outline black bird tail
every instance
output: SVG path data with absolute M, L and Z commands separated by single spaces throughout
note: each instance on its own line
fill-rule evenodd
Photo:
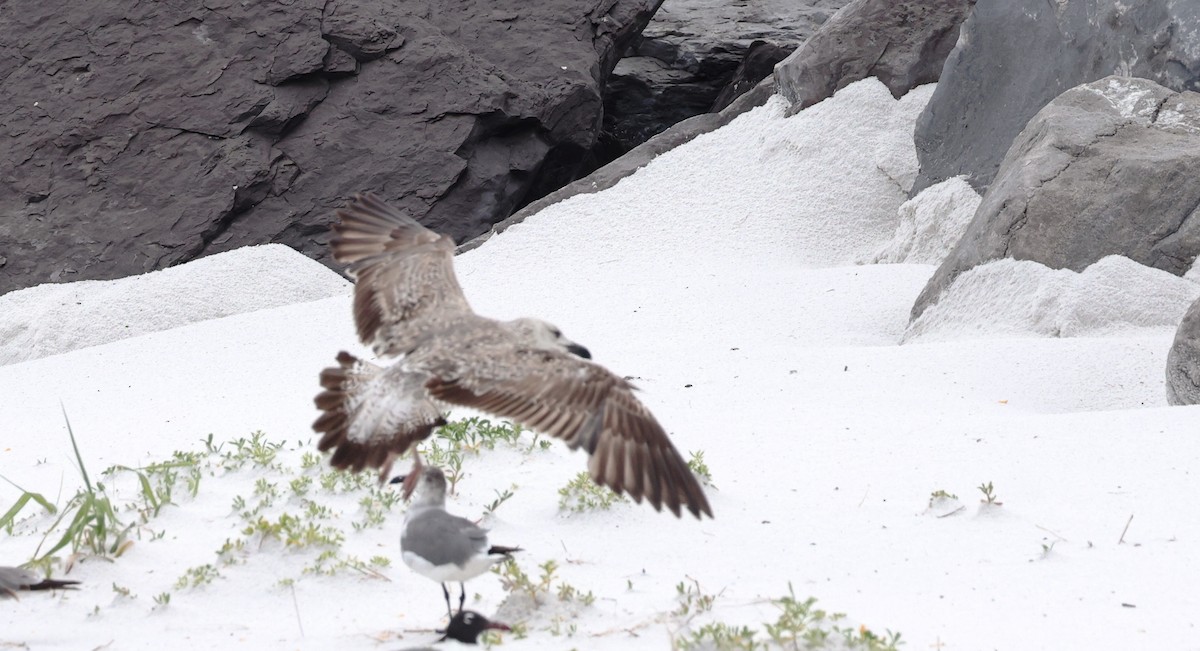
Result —
M 494 545 L 488 549 L 488 555 L 495 555 L 499 554 L 508 556 L 516 552 L 525 551 L 519 547 L 510 547 Z
M 31 584 L 22 588 L 32 591 L 43 590 L 68 589 L 77 589 L 75 586 L 81 582 L 72 580 L 58 580 L 46 579 L 36 584 Z

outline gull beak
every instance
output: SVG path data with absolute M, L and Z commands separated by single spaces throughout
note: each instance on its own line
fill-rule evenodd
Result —
M 496 622 L 489 622 L 485 629 L 497 630 L 504 631 L 510 631 L 512 630 L 509 626 L 502 623 Z
M 409 500 L 416 488 L 423 473 L 423 464 L 419 454 L 414 449 L 414 463 L 412 468 L 407 474 L 394 477 L 388 482 L 388 484 L 402 484 L 402 496 L 405 501 Z
M 591 359 L 590 351 L 585 347 L 571 342 L 567 347 L 568 352 L 585 359 Z

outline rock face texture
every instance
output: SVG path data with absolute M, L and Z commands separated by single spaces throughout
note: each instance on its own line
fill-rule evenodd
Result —
M 917 126 L 915 137 L 922 169 L 912 194 L 944 179 L 962 175 L 981 193 L 989 186 L 1010 145 L 1032 117 L 1050 100 L 1072 87 L 1113 74 L 1151 79 L 1172 90 L 1200 90 L 1200 2 L 1185 0 L 1077 0 L 1050 2 L 1043 0 L 980 0 L 962 27 L 962 38 L 948 59 L 936 92 Z
M 947 57 L 958 41 L 959 29 L 976 0 L 855 0 L 842 8 L 794 53 L 776 67 L 776 77 L 780 92 L 792 102 L 792 111 L 798 111 L 829 97 L 840 88 L 869 76 L 879 78 L 897 99 L 918 85 L 937 81 Z
M 672 0 L 661 7 L 618 64 L 605 92 L 605 135 L 609 161 L 683 119 L 726 107 L 736 94 L 731 85 L 747 90 L 763 78 L 744 73 L 738 77 L 739 66 L 747 72 L 759 67 L 764 77 L 771 70 L 757 61 L 774 56 L 776 61 L 790 53 L 849 0 Z
M 674 125 L 588 175 L 552 192 L 525 206 L 509 217 L 494 225 L 490 231 L 461 244 L 456 251 L 460 253 L 478 247 L 493 235 L 500 232 L 549 206 L 579 194 L 589 194 L 608 189 L 624 178 L 632 174 L 658 156 L 692 140 L 698 136 L 715 130 L 727 124 L 740 115 L 767 102 L 775 93 L 776 88 L 773 77 L 768 77 L 748 92 L 741 94 L 728 106 L 717 112 L 699 114 Z
M 1166 370 L 1166 395 L 1168 403 L 1172 405 L 1185 405 L 1200 404 L 1200 299 L 1189 307 L 1177 331 L 1176 336 L 1167 357 Z
M 1051 267 L 1079 271 L 1106 255 L 1115 254 L 1179 275 L 1186 273 L 1200 251 L 1200 109 L 1200 92 L 1175 92 L 1144 79 L 1109 77 L 1067 91 L 1040 111 L 1017 138 L 963 237 L 932 277 L 913 306 L 912 317 L 917 318 L 963 272 L 999 257 L 1036 261 Z
M 452 12 L 433 0 L 318 0 L 182 3 L 139 0 L 88 3 L 86 11 L 65 11 L 61 3 L 9 0 L 0 23 L 0 80 L 7 99 L 0 107 L 5 146 L 0 161 L 0 293 L 43 282 L 112 278 L 152 270 L 251 243 L 281 242 L 322 260 L 330 210 L 355 191 L 372 190 L 401 205 L 428 226 L 462 239 L 481 233 L 523 203 L 572 179 L 600 129 L 603 82 L 632 38 L 644 26 L 661 0 L 458 3 Z
M 731 77 L 718 94 L 709 110 L 713 112 L 719 112 L 733 103 L 737 98 L 750 91 L 761 81 L 772 75 L 776 65 L 787 57 L 795 48 L 791 46 L 781 46 L 761 41 L 753 41 Z

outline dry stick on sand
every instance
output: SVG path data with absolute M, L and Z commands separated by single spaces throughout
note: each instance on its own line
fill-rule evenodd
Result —
M 965 509 L 965 505 L 960 505 L 959 507 L 949 512 L 939 515 L 934 517 L 941 518 L 945 518 L 960 512 Z
M 1040 525 L 1035 525 L 1036 528 L 1049 533 L 1057 538 L 1061 541 L 1069 542 L 1065 537 L 1054 531 Z
M 1124 544 L 1124 538 L 1128 530 L 1134 516 L 1135 515 L 1131 514 L 1123 530 L 1119 540 L 1117 544 Z

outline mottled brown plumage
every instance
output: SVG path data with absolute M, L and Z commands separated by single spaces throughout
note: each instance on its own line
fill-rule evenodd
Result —
M 401 357 L 387 370 L 341 353 L 338 366 L 322 372 L 324 391 L 316 399 L 324 413 L 313 426 L 322 433 L 321 450 L 333 449 L 333 464 L 355 470 L 384 467 L 441 423 L 432 418 L 441 405 L 461 405 L 484 411 L 564 440 L 571 448 L 587 450 L 589 474 L 597 483 L 680 516 L 682 506 L 695 515 L 713 515 L 700 485 L 655 418 L 635 396 L 632 384 L 589 360 L 588 350 L 564 338 L 557 328 L 541 320 L 525 319 L 503 322 L 479 316 L 471 310 L 453 272 L 453 240 L 430 231 L 372 195 L 357 196 L 347 208 L 338 211 L 331 245 L 335 259 L 348 265 L 356 280 L 354 314 L 360 339 L 381 356 Z

